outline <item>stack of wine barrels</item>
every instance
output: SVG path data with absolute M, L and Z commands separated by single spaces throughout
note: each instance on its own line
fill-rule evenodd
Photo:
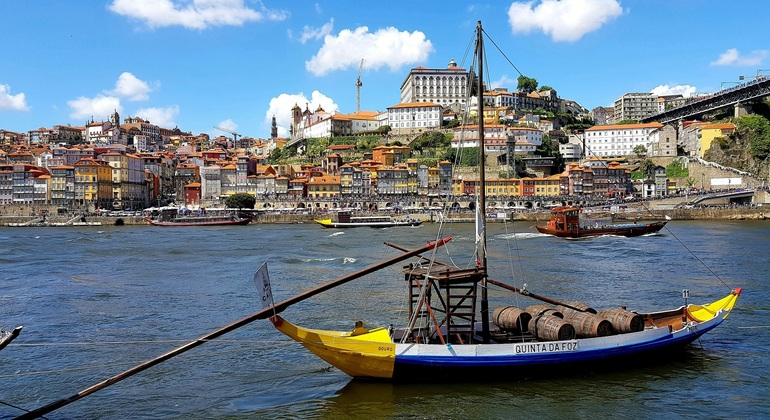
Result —
M 621 308 L 598 311 L 582 302 L 566 302 L 555 307 L 545 304 L 532 305 L 523 310 L 514 306 L 501 307 L 494 310 L 492 319 L 495 325 L 502 330 L 519 334 L 530 333 L 539 340 L 554 341 L 607 336 L 617 333 L 625 333 L 643 331 L 645 322 L 641 315 Z
M 560 312 L 550 306 L 549 305 L 531 305 L 525 309 L 533 318 L 529 321 L 529 331 L 538 339 L 549 341 L 569 340 L 575 338 L 575 328 L 563 319 L 564 315 Z

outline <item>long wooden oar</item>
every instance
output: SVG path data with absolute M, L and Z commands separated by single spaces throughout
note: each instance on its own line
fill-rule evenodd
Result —
M 342 277 L 263 309 L 205 335 L 193 341 L 129 369 L 83 390 L 69 397 L 61 399 L 17 417 L 17 419 L 34 419 L 42 416 L 140 372 L 218 337 L 259 319 L 264 319 L 281 312 L 290 306 L 330 289 L 355 279 L 371 273 L 442 245 L 451 240 L 450 236 L 436 242 L 432 242 L 423 247 L 416 249 Z
M 19 326 L 13 329 L 6 337 L 0 340 L 0 351 L 4 348 L 14 340 L 20 333 L 23 328 L 23 326 Z

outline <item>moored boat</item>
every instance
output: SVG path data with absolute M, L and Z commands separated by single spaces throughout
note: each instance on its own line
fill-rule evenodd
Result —
M 266 269 L 256 272 L 255 279 L 263 291 L 262 300 L 273 313 L 270 319 L 276 329 L 299 343 L 314 354 L 352 377 L 394 380 L 463 380 L 483 378 L 538 377 L 547 372 L 567 374 L 583 367 L 605 367 L 618 368 L 635 364 L 626 361 L 650 360 L 657 363 L 665 359 L 656 357 L 682 348 L 722 323 L 734 308 L 741 291 L 739 287 L 713 302 L 700 305 L 687 303 L 689 291 L 684 292 L 685 304 L 679 307 L 657 311 L 632 311 L 621 305 L 610 305 L 599 312 L 585 303 L 559 300 L 531 293 L 525 286 L 520 288 L 489 278 L 487 262 L 485 198 L 484 147 L 479 147 L 479 183 L 476 210 L 475 267 L 462 268 L 435 260 L 435 253 L 422 254 L 452 240 L 447 237 L 416 251 L 390 245 L 419 259 L 402 269 L 406 287 L 408 317 L 404 322 L 370 328 L 359 320 L 347 332 L 308 328 L 291 323 L 279 314 L 286 308 L 286 304 L 271 305 L 272 295 Z M 507 292 L 533 299 L 527 307 L 505 306 L 490 311 L 488 293 L 493 286 Z M 385 266 L 380 264 L 306 292 L 308 297 Z M 479 65 L 470 74 L 483 75 L 483 31 L 479 21 L 476 34 L 476 56 Z M 475 88 L 478 95 L 478 115 L 483 115 L 483 84 L 479 76 Z M 484 132 L 483 119 L 479 119 L 478 132 Z
M 253 220 L 253 216 L 239 217 L 235 215 L 215 216 L 207 216 L 179 216 L 167 221 L 158 220 L 146 217 L 145 220 L 149 223 L 154 226 L 170 227 L 175 226 L 217 226 L 240 225 L 247 225 Z
M 659 232 L 666 225 L 667 221 L 632 222 L 622 223 L 601 224 L 597 222 L 593 224 L 582 222 L 580 218 L 581 208 L 572 206 L 564 206 L 551 209 L 550 220 L 544 225 L 535 225 L 536 229 L 541 233 L 553 235 L 560 237 L 579 238 L 595 236 L 610 235 L 632 237 Z
M 378 228 L 401 227 L 413 227 L 420 226 L 424 221 L 407 216 L 402 219 L 396 219 L 391 216 L 386 215 L 376 216 L 352 216 L 347 212 L 339 212 L 336 221 L 329 217 L 321 219 L 316 219 L 315 222 L 327 228 L 346 228 L 365 227 Z

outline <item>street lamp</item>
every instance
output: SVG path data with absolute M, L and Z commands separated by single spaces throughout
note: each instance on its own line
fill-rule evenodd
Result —
M 738 85 L 741 83 L 739 82 L 721 82 L 720 89 L 720 91 L 722 91 L 725 84 L 731 84 Z M 743 76 L 740 76 L 741 81 L 743 78 Z

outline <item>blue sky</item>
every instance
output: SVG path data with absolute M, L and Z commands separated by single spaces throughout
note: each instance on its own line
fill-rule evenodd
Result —
M 115 108 L 122 117 L 139 116 L 161 126 L 217 136 L 224 133 L 213 128 L 217 125 L 251 137 L 268 138 L 273 114 L 277 118 L 280 136 L 288 136 L 289 110 L 295 104 L 313 109 L 320 105 L 329 112 L 354 113 L 356 105 L 356 80 L 362 58 L 361 110 L 383 111 L 399 102 L 399 87 L 412 67 L 445 68 L 450 59 L 469 69 L 469 50 L 477 19 L 516 68 L 512 67 L 487 40 L 488 78 L 493 86 L 515 90 L 519 72 L 557 90 L 561 98 L 574 100 L 589 109 L 611 105 L 616 98 L 627 92 L 681 93 L 687 96 L 734 86 L 742 76 L 770 75 L 770 44 L 767 0 L 718 1 L 714 0 L 547 0 L 494 2 L 350 1 L 158 0 L 0 1 L 3 29 L 0 33 L 0 129 L 22 132 L 58 124 L 83 125 L 88 119 L 105 120 Z

